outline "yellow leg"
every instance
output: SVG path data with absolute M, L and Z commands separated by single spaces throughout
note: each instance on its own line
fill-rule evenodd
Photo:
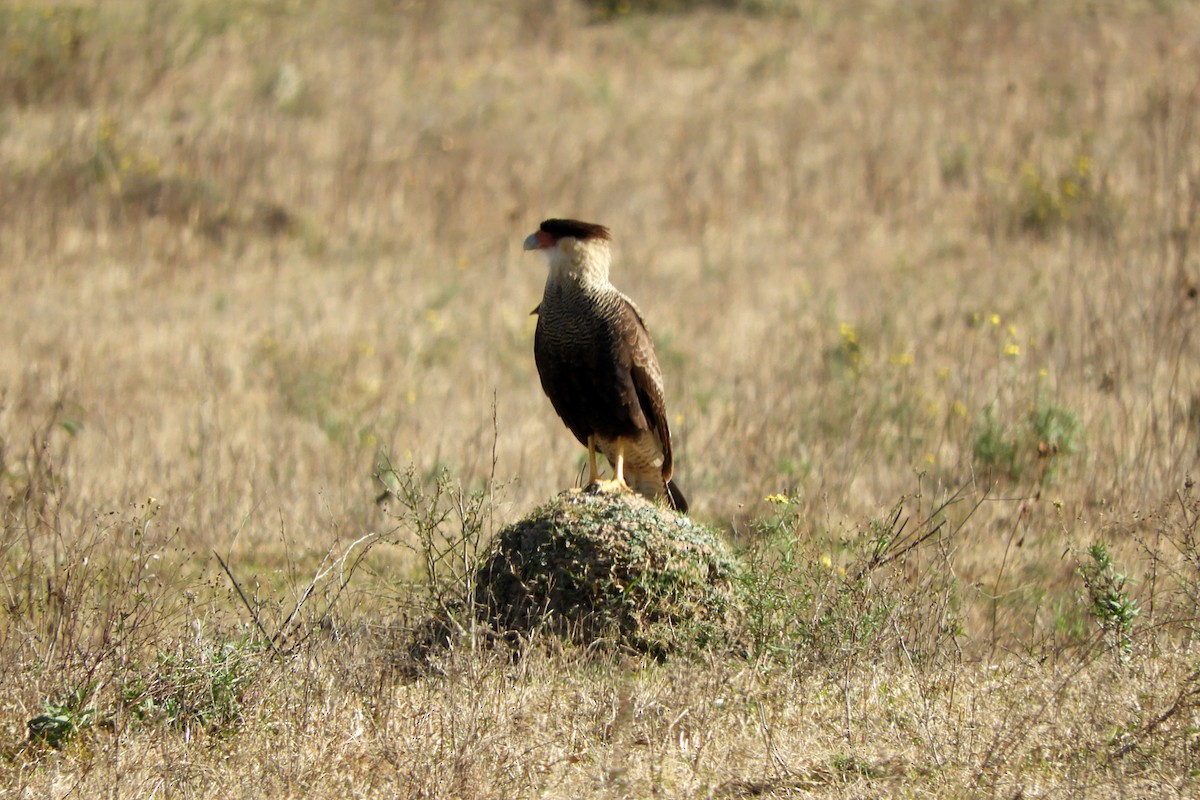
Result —
M 614 466 L 614 481 L 620 487 L 625 489 L 629 488 L 623 476 L 624 456 L 624 450 L 623 441 L 618 438 L 617 445 L 616 462 Z
M 619 438 L 616 443 L 616 451 L 613 462 L 614 478 L 610 480 L 601 480 L 596 468 L 595 457 L 595 446 L 594 437 L 589 437 L 589 466 L 591 473 L 591 478 L 588 485 L 589 491 L 601 493 L 616 493 L 633 491 L 626 482 L 624 476 L 624 443 Z

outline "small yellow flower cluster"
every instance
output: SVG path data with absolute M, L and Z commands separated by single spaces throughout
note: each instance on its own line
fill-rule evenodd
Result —
M 1012 359 L 1021 355 L 1021 346 L 1018 341 L 1018 328 L 1011 323 L 1003 327 L 1008 338 L 1001 346 L 1001 354 Z M 1003 318 L 999 313 L 993 312 L 985 315 L 977 311 L 971 314 L 970 321 L 973 326 L 981 324 L 985 319 L 989 322 L 993 329 L 1000 330 L 1003 323 Z
M 782 494 L 770 494 L 763 499 L 767 502 L 778 505 L 787 505 L 790 501 L 788 497 Z
M 850 364 L 856 365 L 860 363 L 861 353 L 857 331 L 855 327 L 852 323 L 843 322 L 839 324 L 839 335 L 841 339 L 841 350 L 845 355 Z
M 833 570 L 840 576 L 844 577 L 846 574 L 846 570 L 844 566 L 840 564 L 835 566 L 830 552 L 825 552 L 820 555 L 819 562 L 825 569 Z
M 1013 200 L 1017 223 L 1027 231 L 1045 235 L 1059 225 L 1072 223 L 1077 218 L 1085 219 L 1105 210 L 1106 190 L 1103 185 L 1097 185 L 1092 158 L 1086 154 L 1079 154 L 1054 176 L 1043 172 L 1030 161 L 1022 165 L 1019 177 L 1019 195 Z
M 1018 331 L 1015 325 L 1009 324 L 1006 331 L 1010 338 L 1005 344 L 1002 351 L 1004 355 L 1011 358 L 1015 358 L 1019 356 L 1021 352 L 1020 346 L 1017 342 Z

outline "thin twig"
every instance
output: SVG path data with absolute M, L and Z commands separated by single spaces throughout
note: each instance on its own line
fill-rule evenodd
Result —
M 911 536 L 910 540 L 905 542 L 903 532 L 910 520 L 906 518 L 888 541 L 878 543 L 875 551 L 872 556 L 856 575 L 856 581 L 868 573 L 904 557 L 940 532 L 945 524 L 944 519 L 931 527 L 927 527 L 931 521 L 951 505 L 958 502 L 966 487 L 960 487 L 928 514 Z M 888 529 L 895 529 L 902 510 L 898 504 L 888 523 Z M 982 496 L 966 516 L 970 518 L 983 502 Z M 889 547 L 901 543 L 892 552 L 888 552 Z M 963 527 L 961 523 L 955 532 Z
M 274 639 L 267 631 L 226 562 L 214 548 L 213 553 L 224 570 L 256 625 L 270 646 L 276 656 L 282 658 L 283 654 L 276 645 Z
M 276 635 L 278 641 L 284 641 L 290 632 L 291 624 L 313 593 L 316 586 L 334 571 L 344 564 L 349 556 L 360 543 L 373 539 L 378 539 L 381 534 L 371 533 L 363 536 L 351 543 L 346 549 L 341 556 L 331 562 L 328 567 L 323 570 L 319 567 L 309 584 Z M 371 547 L 367 546 L 354 561 L 349 573 L 344 573 L 340 579 L 338 589 L 328 607 L 326 613 L 333 608 L 358 565 Z M 321 561 L 323 565 L 333 551 L 332 547 Z

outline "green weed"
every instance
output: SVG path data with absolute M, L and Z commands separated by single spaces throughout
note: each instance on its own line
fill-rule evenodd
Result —
M 1014 480 L 1019 479 L 1022 473 L 1023 462 L 1020 443 L 1017 436 L 998 417 L 996 401 L 991 401 L 983 410 L 975 429 L 973 449 L 973 453 L 976 464 L 993 473 L 998 472 Z
M 1135 620 L 1142 610 L 1129 593 L 1127 586 L 1130 580 L 1127 574 L 1118 572 L 1111 554 L 1105 544 L 1097 542 L 1089 547 L 1087 553 L 1088 559 L 1081 562 L 1076 571 L 1084 584 L 1088 612 L 1099 628 L 1106 642 L 1127 657 L 1133 648 L 1131 636 Z
M 999 402 L 994 400 L 983 409 L 975 426 L 972 450 L 976 465 L 989 474 L 1003 476 L 1015 482 L 1032 478 L 1040 485 L 1049 485 L 1054 482 L 1065 460 L 1078 451 L 1081 428 L 1078 415 L 1042 397 L 1025 416 L 1013 422 L 1005 421 L 1001 415 Z
M 140 724 L 161 724 L 180 729 L 199 727 L 210 733 L 228 732 L 236 729 L 243 711 L 243 696 L 256 678 L 258 661 L 253 656 L 262 650 L 248 639 L 221 643 L 207 642 L 177 647 L 159 654 L 151 664 L 133 665 L 120 690 L 120 705 Z
M 56 748 L 68 742 L 81 732 L 91 728 L 99 718 L 95 707 L 91 705 L 97 684 L 97 680 L 92 680 L 66 693 L 54 701 L 43 701 L 44 713 L 30 719 L 27 724 L 29 740 L 43 743 Z

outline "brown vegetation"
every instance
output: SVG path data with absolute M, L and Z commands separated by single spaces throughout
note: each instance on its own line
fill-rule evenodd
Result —
M 24 795 L 410 797 L 1162 796 L 1195 794 L 1200 752 L 1200 684 L 1193 652 L 1200 583 L 1200 494 L 1190 482 L 1200 454 L 1197 239 L 1200 234 L 1200 11 L 1186 3 L 764 2 L 251 2 L 9 2 L 0 14 L 0 520 L 0 794 Z M 662 663 L 535 636 L 517 660 L 464 634 L 433 672 L 410 670 L 408 643 L 431 612 L 459 607 L 491 536 L 575 481 L 583 454 L 540 394 L 530 347 L 543 266 L 520 251 L 521 235 L 549 215 L 599 220 L 614 231 L 614 283 L 638 300 L 658 345 L 676 437 L 676 473 L 699 521 L 722 528 L 745 564 L 744 653 L 698 652 Z

